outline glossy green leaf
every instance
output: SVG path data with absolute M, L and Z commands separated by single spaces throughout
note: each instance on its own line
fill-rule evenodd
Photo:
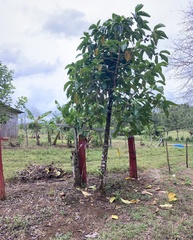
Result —
M 149 14 L 143 11 L 139 11 L 136 13 L 140 16 L 151 17 Z
M 161 23 L 160 23 L 155 26 L 154 27 L 154 31 L 160 28 L 165 27 L 165 25 Z
M 135 8 L 135 12 L 136 12 L 140 11 L 143 7 L 145 5 L 141 4 L 138 4 Z

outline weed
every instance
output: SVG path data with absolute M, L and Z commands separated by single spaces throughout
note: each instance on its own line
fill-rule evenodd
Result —
M 114 223 L 110 225 L 108 225 L 108 231 L 105 231 L 101 232 L 100 237 L 96 239 L 104 240 L 109 239 L 113 240 L 122 239 L 136 239 L 134 238 L 138 236 L 139 233 L 140 235 L 149 227 L 144 223 L 136 223 L 130 222 L 124 223 L 118 222 L 120 223 Z
M 50 238 L 50 240 L 70 240 L 72 235 L 70 232 L 68 232 L 64 234 L 62 233 L 63 234 L 57 233 L 54 238 Z
M 55 189 L 52 187 L 50 187 L 48 193 L 49 196 L 51 197 L 55 195 Z
M 22 216 L 16 216 L 13 220 L 11 224 L 10 222 L 10 226 L 12 229 L 16 229 L 15 230 L 20 228 L 22 229 L 26 229 L 30 224 L 29 220 Z
M 50 208 L 46 207 L 40 209 L 40 214 L 44 216 L 42 216 L 43 218 L 47 217 L 51 217 L 53 214 Z
M 184 184 L 187 186 L 192 186 L 193 183 L 190 177 L 186 176 L 185 179 Z

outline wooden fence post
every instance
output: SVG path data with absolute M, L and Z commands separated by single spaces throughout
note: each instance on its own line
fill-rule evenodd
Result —
M 188 169 L 188 141 L 186 139 L 186 166 Z
M 5 186 L 4 177 L 3 170 L 2 155 L 1 140 L 2 140 L 1 135 L 1 129 L 0 132 L 0 200 L 4 200 L 6 197 L 5 190 Z
M 129 158 L 130 174 L 129 176 L 132 178 L 138 179 L 137 178 L 137 164 L 136 157 L 135 142 L 135 138 L 132 136 L 131 135 L 128 139 L 128 144 Z

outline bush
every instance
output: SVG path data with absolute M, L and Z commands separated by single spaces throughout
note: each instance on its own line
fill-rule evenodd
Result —
M 74 130 L 72 129 L 67 129 L 65 133 L 65 138 L 67 141 L 67 147 L 72 147 L 72 143 L 74 139 Z
M 188 142 L 190 142 L 191 141 L 189 137 L 187 137 L 186 140 Z
M 102 142 L 103 137 L 103 133 L 93 132 L 95 133 L 91 133 L 90 138 L 91 139 L 90 143 L 92 147 L 101 147 L 103 144 L 103 140 Z
M 181 142 L 182 141 L 186 140 L 185 139 L 184 136 L 180 137 Z
M 173 140 L 172 136 L 168 136 L 167 140 L 169 141 L 173 141 Z

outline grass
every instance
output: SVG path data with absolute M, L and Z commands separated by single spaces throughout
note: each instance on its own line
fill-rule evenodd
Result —
M 147 203 L 152 199 L 152 195 L 142 195 L 140 191 L 135 190 L 135 186 L 127 191 L 122 192 L 121 186 L 126 182 L 118 178 L 116 181 L 109 183 L 106 187 L 107 192 L 113 188 L 113 184 L 121 187 L 114 194 L 119 202 L 121 197 L 127 199 L 140 199 L 141 203 L 133 205 L 123 206 L 119 209 L 115 209 L 119 217 L 118 221 L 107 222 L 99 233 L 100 237 L 96 238 L 102 240 L 115 240 L 119 239 L 123 240 L 132 239 L 193 239 L 193 217 L 192 194 L 193 176 L 188 174 L 188 169 L 186 169 L 186 149 L 173 148 L 172 144 L 168 146 L 169 157 L 172 175 L 168 174 L 166 155 L 166 147 L 157 147 L 157 142 L 153 142 L 152 147 L 149 141 L 144 141 L 146 146 L 140 146 L 138 139 L 136 139 L 136 148 L 138 169 L 140 173 L 154 169 L 162 169 L 165 173 L 165 178 L 161 185 L 162 190 L 176 193 L 179 200 L 173 204 L 173 208 L 168 210 L 156 211 L 156 206 Z M 32 163 L 39 164 L 49 164 L 53 162 L 58 166 L 61 167 L 68 172 L 72 172 L 71 155 L 71 149 L 64 147 L 51 147 L 47 146 L 41 147 L 35 147 L 35 145 L 31 148 L 3 149 L 3 154 L 4 174 L 7 181 L 16 175 L 18 171 L 22 170 Z M 123 138 L 118 138 L 113 140 L 113 146 L 109 148 L 108 167 L 108 172 L 124 172 L 128 171 L 129 165 L 129 160 L 127 144 Z M 100 167 L 102 148 L 89 148 L 87 151 L 87 172 L 91 174 L 99 174 L 98 170 Z M 27 222 L 25 218 L 21 218 L 17 215 L 11 222 L 11 227 L 15 229 L 20 228 L 27 228 Z M 51 239 L 72 240 L 72 234 L 68 232 L 61 235 L 57 235 Z M 189 157 L 189 169 L 193 169 L 193 147 L 188 147 Z M 46 218 L 53 217 L 48 206 L 41 209 L 41 214 Z M 166 199 L 157 200 L 157 205 L 166 203 Z M 51 196 L 55 193 L 51 187 L 48 194 Z M 61 214 L 65 216 L 66 212 L 61 209 Z M 185 170 L 187 174 L 184 174 Z
M 57 236 L 53 238 L 50 238 L 50 240 L 71 240 L 71 233 L 68 232 L 64 234 L 57 234 Z
M 5 179 L 9 179 L 14 177 L 17 172 L 25 168 L 31 164 L 51 164 L 53 161 L 58 167 L 62 167 L 65 171 L 70 172 L 72 171 L 71 154 L 72 149 L 70 149 L 64 146 L 60 147 L 47 146 L 41 147 L 35 146 L 35 141 L 33 138 L 32 148 L 3 149 L 3 157 L 4 171 Z M 138 141 L 136 141 L 136 146 L 137 160 L 138 168 L 143 171 L 152 168 L 160 168 L 166 165 L 167 161 L 166 156 L 166 147 L 157 147 L 157 142 L 153 142 L 153 146 L 150 145 L 150 142 L 146 142 L 145 146 L 140 146 Z M 111 172 L 124 171 L 128 171 L 129 165 L 129 158 L 127 144 L 124 139 L 121 138 L 113 140 L 113 146 L 109 147 L 108 162 L 108 171 Z M 99 172 L 102 152 L 102 148 L 89 148 L 86 153 L 87 157 L 87 173 L 98 174 Z M 178 164 L 185 164 L 186 158 L 186 149 L 177 149 L 172 146 L 168 146 L 169 156 L 170 163 L 172 171 L 178 171 Z M 193 147 L 189 147 L 189 159 L 193 158 Z M 193 163 L 189 160 L 189 167 L 193 167 Z

